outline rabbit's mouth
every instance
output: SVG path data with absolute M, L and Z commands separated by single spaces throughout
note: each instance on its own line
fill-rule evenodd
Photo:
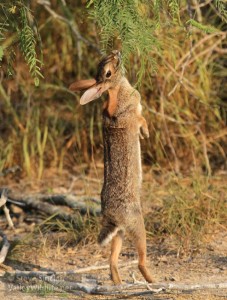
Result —
M 82 96 L 80 100 L 80 104 L 83 105 L 88 103 L 89 102 L 101 97 L 102 94 L 109 88 L 109 84 L 103 83 L 101 84 L 97 84 L 94 86 L 88 89 Z
M 103 82 L 99 84 L 97 84 L 97 98 L 99 98 L 105 91 L 109 89 L 109 85 L 108 82 Z
M 101 96 L 103 92 L 102 89 L 104 89 L 100 86 L 101 87 L 97 87 L 97 94 L 96 92 L 97 98 Z

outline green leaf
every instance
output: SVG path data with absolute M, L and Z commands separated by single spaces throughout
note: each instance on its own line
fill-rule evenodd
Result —
M 40 78 L 36 77 L 35 76 L 34 81 L 36 87 L 39 86 L 39 79 Z
M 0 46 L 0 60 L 1 62 L 4 55 L 4 50 L 2 46 Z
M 202 31 L 204 31 L 206 33 L 213 33 L 218 31 L 215 27 L 204 25 L 198 22 L 193 19 L 191 19 L 186 22 L 186 23 L 191 25 L 201 30 Z

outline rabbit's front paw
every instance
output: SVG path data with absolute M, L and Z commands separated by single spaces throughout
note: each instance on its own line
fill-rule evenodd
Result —
M 147 127 L 141 127 L 140 130 L 140 138 L 143 139 L 145 138 L 143 137 L 148 138 L 149 138 L 149 131 Z

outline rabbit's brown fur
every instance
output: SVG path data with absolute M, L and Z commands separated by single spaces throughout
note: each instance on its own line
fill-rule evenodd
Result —
M 101 195 L 102 211 L 103 215 L 102 228 L 98 238 L 99 244 L 105 244 L 112 239 L 110 266 L 112 278 L 115 284 L 122 283 L 117 268 L 117 261 L 121 248 L 123 235 L 126 230 L 129 233 L 137 248 L 139 256 L 139 269 L 148 282 L 152 282 L 152 278 L 146 267 L 146 236 L 140 201 L 140 191 L 142 178 L 141 157 L 140 142 L 139 140 L 141 128 L 144 135 L 149 136 L 147 124 L 141 113 L 140 95 L 129 83 L 125 77 L 119 76 L 113 87 L 109 90 L 109 99 L 103 112 L 103 129 L 104 151 L 104 183 Z
M 103 213 L 102 228 L 97 241 L 103 246 L 112 240 L 111 248 L 110 267 L 112 278 L 115 284 L 121 283 L 117 265 L 118 257 L 120 253 L 124 234 L 127 230 L 134 242 L 138 252 L 139 260 L 139 268 L 143 276 L 148 282 L 152 282 L 152 277 L 146 267 L 146 235 L 140 201 L 140 193 L 142 176 L 140 141 L 141 133 L 147 137 L 149 136 L 146 120 L 142 117 L 141 112 L 140 95 L 138 91 L 133 88 L 123 74 L 120 64 L 120 55 L 118 51 L 113 51 L 112 54 L 103 59 L 99 64 L 96 79 L 97 84 L 95 88 L 90 88 L 91 92 L 82 97 L 81 104 L 85 104 L 95 98 L 96 92 L 101 89 L 108 90 L 109 98 L 104 106 L 103 115 L 104 168 L 104 182 L 101 195 L 102 215 Z M 80 87 L 85 85 L 83 80 Z

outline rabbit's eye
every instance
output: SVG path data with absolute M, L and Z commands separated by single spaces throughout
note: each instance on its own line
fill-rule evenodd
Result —
M 106 73 L 106 77 L 109 78 L 111 75 L 111 71 L 110 70 Z

